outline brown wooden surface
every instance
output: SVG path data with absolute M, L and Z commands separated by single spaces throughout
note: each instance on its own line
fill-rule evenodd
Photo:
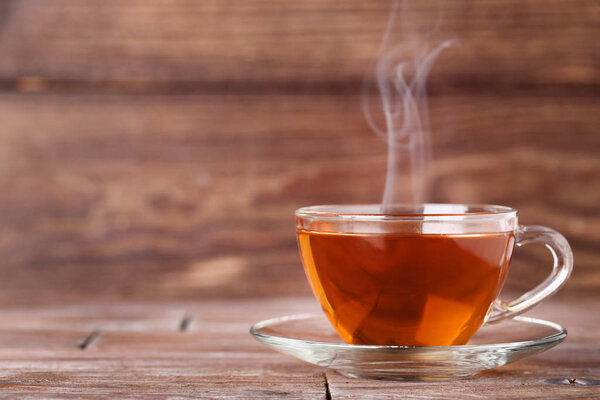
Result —
M 86 299 L 183 299 L 308 293 L 297 255 L 293 229 L 293 210 L 299 206 L 327 203 L 379 202 L 383 189 L 386 147 L 365 124 L 360 104 L 360 87 L 364 74 L 373 64 L 390 7 L 389 1 L 202 1 L 146 1 L 6 0 L 0 3 L 0 251 L 3 280 L 0 303 L 13 304 Z M 436 36 L 458 38 L 459 44 L 443 52 L 431 75 L 430 108 L 433 143 L 432 201 L 501 203 L 519 208 L 522 223 L 548 225 L 562 231 L 574 245 L 576 269 L 564 293 L 596 293 L 600 285 L 600 134 L 600 62 L 596 38 L 600 30 L 600 7 L 597 1 L 483 1 L 445 0 Z M 528 257 L 517 258 L 518 284 L 530 285 L 541 277 L 548 259 L 532 251 Z M 429 1 L 416 2 L 404 17 L 419 34 L 430 29 L 436 10 Z
M 82 296 L 141 298 L 194 298 L 198 296 L 308 293 L 297 254 L 293 224 L 293 210 L 299 206 L 318 203 L 378 202 L 382 193 L 385 170 L 385 145 L 368 130 L 360 111 L 360 97 L 345 95 L 258 95 L 150 96 L 47 94 L 43 95 L 3 94 L 0 99 L 2 169 L 0 173 L 2 229 L 0 236 L 5 302 L 76 300 Z M 518 207 L 523 224 L 545 224 L 563 232 L 575 247 L 576 268 L 566 290 L 595 293 L 600 283 L 600 222 L 599 205 L 600 137 L 596 129 L 598 101 L 593 97 L 537 99 L 533 97 L 505 98 L 488 95 L 477 98 L 441 97 L 431 100 L 433 125 L 449 133 L 434 138 L 433 201 L 502 203 Z M 549 259 L 530 259 L 528 270 L 549 265 Z M 470 110 L 473 100 L 478 102 L 476 117 Z M 472 142 L 475 130 L 486 136 Z M 510 124 L 514 129 L 492 129 Z
M 287 91 L 307 84 L 320 92 L 332 85 L 352 85 L 362 80 L 366 68 L 376 55 L 390 11 L 391 0 L 317 1 L 290 2 L 269 0 L 239 1 L 229 0 L 189 1 L 89 0 L 3 0 L 3 7 L 0 75 L 11 84 L 32 89 L 31 81 L 14 81 L 20 77 L 40 76 L 51 86 L 58 85 L 95 87 L 105 85 L 126 89 L 168 88 L 173 84 L 186 92 L 193 88 L 234 86 L 249 89 L 256 86 L 275 86 Z M 438 67 L 444 71 L 437 82 L 473 85 L 599 84 L 597 38 L 599 31 L 600 14 L 596 0 L 574 0 L 567 3 L 561 0 L 483 0 L 474 5 L 468 0 L 443 1 L 438 34 L 460 39 L 460 49 L 443 55 Z M 423 0 L 405 9 L 409 14 L 405 19 L 416 32 L 423 33 L 433 28 L 438 16 L 435 1 Z
M 389 382 L 351 379 L 274 352 L 256 341 L 248 334 L 249 325 L 263 318 L 320 310 L 312 298 L 273 298 L 269 299 L 146 303 L 83 303 L 76 305 L 43 306 L 0 311 L 0 398 L 175 398 L 380 399 L 395 398 L 460 399 L 464 398 L 531 399 L 600 398 L 600 386 L 582 384 L 588 382 L 600 383 L 600 342 L 598 320 L 589 317 L 600 312 L 597 302 L 582 304 L 555 301 L 541 307 L 530 315 L 553 319 L 568 328 L 569 336 L 562 344 L 546 352 L 497 369 L 467 380 L 433 383 Z M 569 384 L 568 379 L 583 382 Z

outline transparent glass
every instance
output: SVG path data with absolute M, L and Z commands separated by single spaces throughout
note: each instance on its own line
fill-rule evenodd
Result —
M 481 371 L 494 368 L 552 348 L 565 339 L 567 332 L 563 327 L 553 322 L 520 316 L 514 318 L 502 324 L 486 325 L 477 332 L 468 345 L 415 347 L 416 346 L 377 346 L 345 344 L 322 315 L 303 314 L 271 319 L 259 322 L 250 328 L 250 332 L 257 340 L 283 353 L 321 367 L 330 368 L 346 376 L 366 378 L 400 380 L 421 380 L 428 381 L 457 379 L 470 377 Z
M 525 312 L 558 290 L 567 281 L 573 266 L 573 255 L 565 238 L 553 229 L 539 226 L 519 226 L 516 209 L 497 205 L 431 204 L 382 206 L 378 205 L 331 205 L 300 208 L 296 212 L 296 224 L 304 266 L 314 292 L 331 323 L 347 343 L 379 345 L 383 344 L 432 346 L 465 344 L 481 325 L 508 319 Z M 470 279 L 467 290 L 450 300 L 427 292 L 423 293 L 424 312 L 432 308 L 430 322 L 402 320 L 404 314 L 410 314 L 411 310 L 402 310 L 400 306 L 379 305 L 387 299 L 379 292 L 370 305 L 365 307 L 365 317 L 358 317 L 362 300 L 352 299 L 352 293 L 358 293 L 361 286 L 385 286 L 387 291 L 393 291 L 393 271 L 378 275 L 383 268 L 393 269 L 395 260 L 389 258 L 403 256 L 416 261 L 416 270 L 429 268 L 429 277 L 410 276 L 412 287 L 397 287 L 410 295 L 433 285 L 429 282 L 418 282 L 417 279 L 433 279 L 448 273 L 447 268 L 457 271 L 450 284 L 458 286 Z M 534 289 L 511 301 L 502 301 L 497 298 L 507 274 L 513 249 L 529 243 L 543 243 L 554 257 L 552 273 Z M 495 270 L 497 275 L 483 274 L 481 284 L 477 284 L 478 265 L 469 269 L 464 265 L 491 256 L 487 253 L 477 254 L 480 241 L 493 235 L 507 237 L 506 241 L 501 243 L 506 254 L 497 251 L 496 264 L 490 262 L 489 270 Z M 412 335 L 390 333 L 377 338 L 376 329 L 400 332 L 400 328 L 393 328 L 393 317 L 399 325 L 415 324 Z M 461 321 L 462 325 L 438 322 L 460 312 L 468 316 Z M 467 306 L 457 305 L 466 294 L 475 293 L 471 311 L 465 311 Z M 369 247 L 369 251 L 357 252 L 351 246 Z M 435 310 L 427 298 L 436 298 L 438 306 Z M 444 331 L 450 332 L 444 336 L 422 331 Z M 447 248 L 454 249 L 461 246 L 462 250 L 444 254 Z M 333 251 L 336 238 L 339 238 L 338 254 Z M 333 302 L 343 296 L 347 298 L 345 303 Z M 359 237 L 361 241 L 350 242 L 350 237 Z M 405 246 L 394 254 L 391 249 Z M 435 284 L 444 290 L 439 278 Z M 386 267 L 377 267 L 378 259 Z M 339 312 L 343 308 L 347 308 L 346 315 Z M 363 272 L 370 262 L 371 269 Z M 323 272 L 327 263 L 328 272 Z M 419 240 L 426 238 L 430 243 Z M 386 309 L 380 312 L 377 307 Z

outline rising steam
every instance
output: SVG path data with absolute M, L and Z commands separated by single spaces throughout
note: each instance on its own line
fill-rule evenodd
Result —
M 453 40 L 435 41 L 430 38 L 436 30 L 439 20 L 429 32 L 421 35 L 408 31 L 405 26 L 401 26 L 403 36 L 397 44 L 392 38 L 397 19 L 408 14 L 407 0 L 395 0 L 384 36 L 373 76 L 366 80 L 363 96 L 363 108 L 368 122 L 374 131 L 387 142 L 388 148 L 387 174 L 382 202 L 383 211 L 390 210 L 393 204 L 401 203 L 406 197 L 406 192 L 410 189 L 414 203 L 425 203 L 428 198 L 428 171 L 431 155 L 426 83 L 427 76 L 436 58 L 441 51 L 452 44 Z M 371 111 L 370 92 L 376 86 L 380 96 L 380 106 L 386 122 L 383 130 L 375 121 Z M 401 187 L 399 180 L 401 172 L 408 166 L 410 170 L 411 188 Z

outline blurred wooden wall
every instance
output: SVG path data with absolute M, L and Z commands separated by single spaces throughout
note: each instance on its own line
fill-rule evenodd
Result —
M 389 11 L 390 1 L 178 0 L 1 0 L 0 5 L 0 289 L 2 303 L 122 298 L 149 299 L 297 294 L 309 292 L 297 255 L 292 214 L 298 206 L 327 203 L 379 202 L 383 189 L 387 147 L 367 126 L 360 106 L 360 89 L 365 72 L 373 66 Z M 600 3 L 596 0 L 445 0 L 444 29 L 459 39 L 459 45 L 443 53 L 432 73 L 429 91 L 433 153 L 432 201 L 500 203 L 518 207 L 522 223 L 548 225 L 563 232 L 575 247 L 576 269 L 563 294 L 596 292 L 600 286 Z M 534 252 L 520 260 L 538 266 L 549 260 Z M 424 6 L 415 11 L 415 22 L 432 12 Z

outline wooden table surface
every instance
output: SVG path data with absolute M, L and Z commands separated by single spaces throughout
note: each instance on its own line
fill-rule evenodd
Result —
M 312 297 L 188 302 L 100 303 L 43 306 L 25 309 L 5 309 L 0 312 L 0 398 L 183 398 L 362 399 L 405 398 L 433 399 L 492 398 L 506 399 L 525 398 L 600 398 L 600 306 L 598 302 L 551 300 L 528 314 L 561 322 L 569 331 L 569 336 L 562 344 L 546 352 L 464 380 L 432 383 L 379 381 L 348 378 L 273 351 L 253 339 L 248 332 L 250 325 L 262 319 L 296 313 L 319 311 Z

